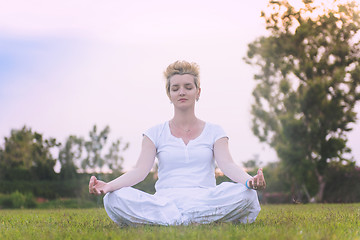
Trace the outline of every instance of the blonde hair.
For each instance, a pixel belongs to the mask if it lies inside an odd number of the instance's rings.
[[[195,63],[194,62],[190,63],[186,61],[176,61],[168,66],[166,70],[164,71],[164,75],[166,79],[166,92],[169,98],[170,98],[170,78],[175,75],[179,74],[180,75],[189,74],[193,76],[194,78],[194,83],[197,89],[200,88],[199,70],[199,66]]]

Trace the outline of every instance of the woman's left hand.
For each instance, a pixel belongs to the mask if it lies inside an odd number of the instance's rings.
[[[251,179],[248,182],[249,187],[256,190],[264,190],[266,187],[266,183],[262,170],[262,168],[259,168],[257,174]]]

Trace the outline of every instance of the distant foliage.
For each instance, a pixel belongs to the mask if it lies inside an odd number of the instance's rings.
[[[106,153],[104,153],[105,149],[104,149],[107,144],[108,138],[110,131],[109,126],[106,126],[101,132],[97,133],[97,127],[95,124],[92,129],[89,133],[89,139],[84,141],[84,146],[86,154],[86,157],[82,159],[81,164],[81,168],[83,171],[92,170],[98,170],[96,171],[101,172],[105,169],[119,173],[121,172],[124,159],[120,154],[124,151],[129,147],[129,143],[123,143],[119,138],[111,144]]]
[[[356,167],[353,163],[346,166],[340,165],[336,163],[332,163],[329,169],[328,183],[325,189],[324,198],[324,202],[337,203],[347,203],[360,202],[360,185],[357,183],[360,183],[360,167]]]
[[[73,179],[78,177],[78,173],[77,172],[78,168],[76,165],[77,162],[79,162],[82,156],[83,148],[83,140],[73,135],[70,135],[66,140],[65,144],[60,148],[58,158],[61,165],[60,178],[63,179]]]
[[[49,180],[56,179],[56,174],[54,171],[54,167],[56,163],[56,159],[51,154],[50,150],[59,146],[60,144],[54,138],[46,139],[43,138],[42,134],[33,131],[25,126],[19,130],[12,130],[10,137],[5,137],[4,149],[0,149],[0,180],[11,180],[15,181],[20,179],[25,180]]]
[[[67,138],[64,144],[61,144],[54,138],[45,139],[42,134],[36,132],[25,126],[19,130],[15,129],[11,130],[10,136],[5,138],[4,146],[0,146],[0,193],[3,193],[3,203],[1,204],[8,208],[28,207],[32,204],[21,203],[30,195],[47,199],[66,198],[89,198],[88,187],[88,183],[90,176],[86,171],[95,172],[99,174],[104,170],[108,172],[112,172],[113,176],[118,176],[121,174],[123,159],[122,154],[128,147],[130,143],[123,143],[120,138],[111,143],[107,141],[110,130],[108,126],[98,134],[96,124],[89,134],[90,139],[86,140],[83,138],[72,135]],[[53,168],[58,160],[61,166],[60,173],[56,173]],[[52,154],[52,150],[59,149],[59,154],[57,160]]]
[[[296,9],[286,0],[270,1],[268,11],[262,13],[266,26],[269,31],[269,36],[259,38],[250,44],[245,61],[258,68],[258,72],[254,77],[257,83],[253,92],[254,100],[251,111],[253,116],[253,133],[262,141],[267,143],[276,150],[278,156],[282,162],[284,180],[293,183],[292,190],[294,194],[300,190],[312,201],[321,202],[331,174],[330,167],[334,161],[345,165],[353,161],[349,154],[351,150],[347,144],[347,133],[352,130],[350,126],[356,122],[356,113],[354,108],[360,97],[360,16],[359,5],[355,2],[340,5],[335,1],[330,1],[325,5],[316,5],[316,1],[304,0],[302,8]],[[334,8],[326,8],[333,3]]]
[[[34,208],[37,206],[35,200],[35,199],[31,193],[29,193],[23,194],[18,191],[16,191],[11,194],[7,195],[0,194],[0,209],[3,208]]]

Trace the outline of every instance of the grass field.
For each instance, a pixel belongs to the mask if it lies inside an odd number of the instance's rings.
[[[131,239],[204,239],[208,240],[213,239],[312,239],[360,239],[360,204],[310,204],[308,205],[264,205],[255,223],[234,225],[225,223],[219,224],[164,227],[152,226],[120,228],[108,218],[104,209],[65,209],[43,210],[0,210],[0,239],[35,239],[39,240],[46,239]]]

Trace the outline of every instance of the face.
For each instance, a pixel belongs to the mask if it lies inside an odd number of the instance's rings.
[[[200,88],[196,88],[194,81],[194,77],[192,75],[188,74],[183,74],[185,75],[175,75],[170,78],[170,99],[174,106],[185,107],[185,106],[194,105],[196,100],[199,98],[201,89]]]

